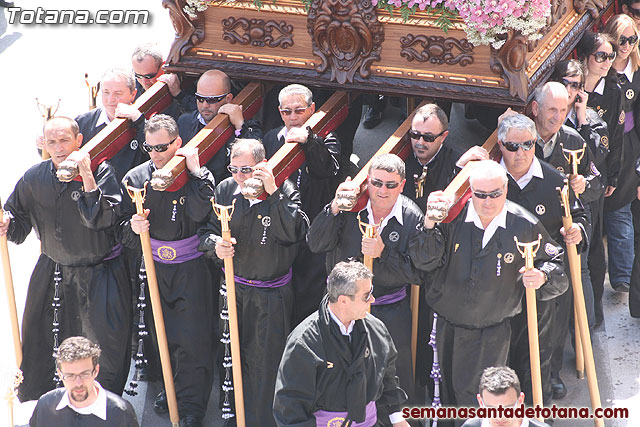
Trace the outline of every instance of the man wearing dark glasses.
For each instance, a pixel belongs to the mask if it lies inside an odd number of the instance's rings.
[[[634,21],[636,25],[640,28],[640,0],[621,0],[621,9],[623,13],[631,17]]]
[[[200,167],[197,149],[183,146],[175,120],[168,115],[156,114],[145,125],[146,140],[142,148],[149,153],[151,160],[129,171],[123,180],[123,196],[122,212],[125,219],[121,225],[124,245],[140,250],[140,233],[146,231],[150,233],[166,330],[174,373],[179,410],[183,426],[200,426],[205,415],[213,379],[213,359],[212,310],[215,286],[202,252],[198,251],[199,239],[197,235],[198,228],[206,223],[212,211],[210,199],[213,195],[214,184],[212,174],[204,167]],[[143,188],[151,178],[153,172],[168,163],[175,155],[185,156],[189,178],[185,185],[175,192],[156,191],[147,184],[145,203],[145,215],[138,215],[125,187]]]
[[[408,253],[415,266],[432,274],[433,279],[427,293],[427,302],[438,315],[436,343],[442,378],[442,401],[445,406],[477,406],[476,396],[481,374],[487,366],[506,366],[511,339],[511,318],[521,312],[525,287],[537,289],[536,295],[539,300],[548,300],[567,290],[568,282],[563,269],[563,249],[549,235],[541,223],[525,209],[507,199],[508,178],[505,169],[492,160],[482,160],[470,175],[471,198],[458,216],[451,223],[436,223],[437,219],[426,216],[416,239],[412,241]],[[525,272],[523,258],[517,248],[514,237],[520,242],[534,242],[540,237],[540,246],[534,259],[534,269]],[[451,206],[452,201],[441,190],[429,194],[427,209]]]
[[[411,398],[413,394],[413,382],[410,341],[411,333],[411,316],[407,294],[408,285],[424,283],[422,275],[413,265],[407,254],[409,242],[418,232],[416,227],[422,222],[423,214],[413,201],[401,194],[405,183],[405,164],[399,157],[393,154],[383,154],[373,158],[369,168],[367,186],[369,201],[360,212],[342,212],[337,201],[343,192],[357,194],[361,191],[349,179],[338,186],[335,197],[313,221],[307,239],[310,249],[317,253],[327,253],[327,272],[339,262],[365,255],[373,259],[373,280],[375,301],[371,310],[372,314],[382,320],[389,330],[398,350],[397,372],[401,386]],[[378,226],[374,238],[364,237],[360,228],[360,222]]]
[[[187,143],[219,113],[227,114],[235,130],[235,134],[226,143],[206,164],[207,168],[212,172],[217,184],[229,176],[226,168],[229,163],[229,145],[236,138],[262,138],[262,131],[257,121],[249,120],[245,122],[241,106],[229,103],[233,98],[231,91],[231,80],[224,72],[217,70],[208,70],[201,75],[198,81],[195,95],[197,110],[182,115],[178,120],[178,125],[182,140]]]

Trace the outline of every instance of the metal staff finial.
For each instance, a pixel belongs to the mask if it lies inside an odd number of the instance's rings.
[[[89,91],[89,109],[92,110],[96,108],[97,106],[97,98],[100,87],[100,82],[94,85],[93,86],[89,80],[89,78],[88,73],[85,73],[85,82]]]
[[[145,182],[143,188],[136,188],[128,185],[128,181],[125,181],[124,184],[131,199],[135,204],[138,212],[144,212],[144,208],[143,206],[146,196],[146,189],[148,182]]]
[[[584,155],[586,147],[586,143],[583,142],[582,148],[575,150],[565,149],[562,143],[560,143],[563,155],[565,159],[570,165],[572,170],[571,175],[578,175],[578,166]]]
[[[564,184],[562,188],[556,186],[556,189],[559,193],[560,203],[564,211],[564,215],[563,216],[567,217],[571,216],[569,198],[569,188],[567,179],[565,179]]]
[[[14,416],[13,411],[14,405],[14,401],[17,396],[17,389],[24,379],[22,371],[16,367],[15,368],[2,372],[1,387],[5,389],[6,391],[3,397],[6,399],[8,407],[9,425],[14,426]]]
[[[213,210],[217,217],[220,221],[222,226],[222,232],[230,232],[229,223],[235,209],[235,203],[237,199],[233,199],[232,206],[225,206],[214,203],[216,202],[213,196],[211,199]]]
[[[533,262],[539,248],[543,237],[539,234],[537,240],[532,242],[527,243],[523,243],[519,242],[517,236],[514,236],[514,240],[518,251],[522,256],[525,260],[525,268],[528,270],[534,267]]]
[[[45,123],[50,119],[54,117],[60,105],[61,99],[59,98],[55,106],[46,104],[40,102],[38,98],[35,98],[37,105],[37,107],[41,114]]]
[[[359,227],[364,237],[374,238],[376,234],[377,230],[381,225],[382,221],[378,224],[370,224],[366,222],[361,221],[359,217],[358,219]]]
[[[416,174],[414,174],[414,177],[416,189],[416,199],[421,198],[424,196],[424,189],[426,181],[428,169],[428,166],[423,166],[422,174],[419,176]]]

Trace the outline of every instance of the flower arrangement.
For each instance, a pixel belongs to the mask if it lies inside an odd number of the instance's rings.
[[[543,37],[541,31],[546,25],[551,6],[549,0],[372,0],[373,5],[386,10],[391,14],[398,11],[405,21],[419,10],[425,12],[436,19],[436,24],[446,32],[452,26],[451,19],[459,16],[465,24],[465,29],[469,42],[475,45],[491,45],[498,50],[505,42],[509,29],[518,31],[532,41]],[[190,17],[195,17],[197,13],[206,10],[209,5],[217,0],[188,0],[184,10]],[[308,10],[313,0],[301,0]],[[252,0],[259,9],[262,5],[262,0]]]

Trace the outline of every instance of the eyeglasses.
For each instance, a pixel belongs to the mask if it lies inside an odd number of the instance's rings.
[[[253,172],[254,168],[255,167],[249,166],[245,166],[239,167],[231,165],[227,165],[227,170],[232,174],[238,174],[236,173],[240,172],[243,174],[249,174]]]
[[[82,381],[87,379],[94,374],[95,370],[95,367],[94,369],[85,371],[80,373],[81,374],[68,374],[60,373],[62,380],[67,381],[73,382],[77,380],[79,377]]]
[[[609,54],[606,54],[608,53],[601,51],[599,51],[592,54],[592,56],[594,56],[596,64],[597,63],[601,63],[608,59],[608,60],[612,62],[614,61],[616,57],[616,53],[615,51]]]
[[[519,405],[519,401],[517,399],[516,402],[512,405],[500,405],[503,409],[510,408],[516,409]],[[486,405],[483,398],[481,397],[480,396],[481,403],[483,407],[487,408],[491,408],[498,409],[498,407],[494,406]]]
[[[526,141],[518,143],[506,141],[502,142],[502,144],[508,152],[517,152],[519,148],[521,148],[525,151],[527,151],[531,150],[534,146],[536,141],[534,140],[528,140],[530,141]]]
[[[488,198],[495,199],[500,197],[503,195],[504,191],[503,189],[499,189],[489,192],[483,192],[472,190],[473,196],[483,200]]]
[[[224,94],[212,96],[208,96],[202,95],[198,93],[195,93],[195,97],[197,102],[211,104],[209,105],[215,104],[223,100],[229,93],[229,92]]]
[[[439,137],[443,135],[447,130],[445,129],[440,133],[436,135],[435,135],[431,133],[421,133],[414,130],[410,130],[409,133],[410,137],[413,139],[419,140],[421,138],[426,142],[433,142]]]
[[[148,79],[146,80],[152,79],[157,76],[157,75],[159,71],[155,73],[143,74],[134,73],[135,77],[139,79]]]
[[[562,78],[561,82],[564,86],[569,87],[570,87],[575,90],[579,90],[583,89],[584,85],[582,82],[571,81],[564,78]]]
[[[160,152],[164,152],[168,150],[169,146],[175,142],[177,138],[178,137],[176,137],[168,143],[162,144],[158,144],[153,146],[148,144],[144,142],[143,141],[142,148],[145,152],[150,153],[153,151]]]
[[[631,14],[635,17],[640,18],[640,9],[636,9],[628,6],[628,9]]]
[[[387,189],[394,189],[398,187],[400,183],[398,182],[392,181],[384,182],[381,180],[374,178],[370,178],[370,182],[373,186],[377,188],[380,188],[384,185]]]
[[[635,45],[638,41],[638,37],[637,35],[633,35],[628,37],[621,35],[619,39],[619,46],[622,46],[628,43],[631,45]]]
[[[310,107],[308,106],[305,107],[299,107],[292,110],[293,109],[283,109],[279,108],[280,113],[286,116],[290,116],[294,111],[296,115],[300,115],[305,113],[305,111]]]
[[[366,295],[364,302],[369,302],[373,296],[374,287],[372,283],[370,290]]]

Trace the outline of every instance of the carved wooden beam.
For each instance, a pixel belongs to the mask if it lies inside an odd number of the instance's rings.
[[[168,10],[175,32],[175,37],[166,60],[166,64],[169,65],[178,63],[183,54],[191,48],[200,43],[204,38],[204,18],[202,13],[199,13],[196,18],[191,18],[183,11],[186,4],[186,0],[163,0],[161,5]]]
[[[135,137],[136,131],[132,126],[132,121],[128,119],[116,118],[89,141],[81,147],[80,151],[88,152],[91,160],[91,167],[94,171],[100,163],[112,157]],[[132,105],[148,118],[155,113],[165,110],[171,103],[173,99],[166,84],[162,82],[156,82],[152,87],[146,90]],[[58,166],[57,176],[60,181],[69,182],[78,176],[78,168],[75,162],[65,161]]]
[[[218,114],[199,132],[185,145],[197,148],[201,164],[208,162],[226,143],[234,134],[234,129],[227,114]],[[155,171],[152,176],[151,185],[155,191],[175,191],[182,187],[188,180],[185,157],[181,156],[174,156],[163,168]],[[262,105],[263,87],[258,83],[250,83],[230,102],[234,104],[242,105],[244,118],[248,119],[254,116]]]

